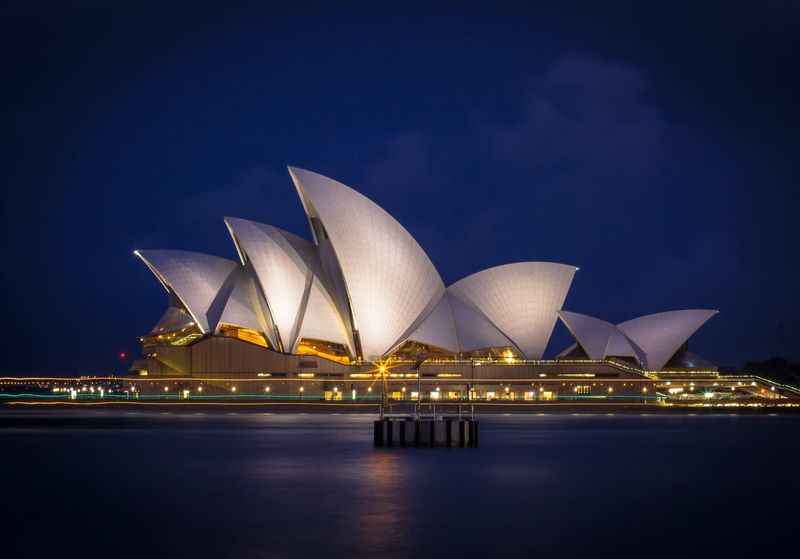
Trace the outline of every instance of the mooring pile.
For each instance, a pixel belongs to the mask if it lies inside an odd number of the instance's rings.
[[[445,417],[436,418],[386,417],[374,421],[374,446],[379,447],[441,447],[474,448],[478,447],[478,421],[473,418]]]

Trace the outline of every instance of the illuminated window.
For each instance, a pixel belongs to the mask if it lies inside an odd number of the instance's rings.
[[[219,331],[222,336],[234,338],[263,347],[270,347],[265,337],[260,333],[254,330],[235,326],[228,324],[222,324]]]
[[[502,364],[505,363],[511,364],[516,362],[520,359],[520,355],[518,355],[515,348],[508,346],[501,347],[490,347],[473,350],[463,354],[465,358],[472,359],[479,359],[491,362],[496,361]]]
[[[176,330],[170,331],[161,331],[144,336],[140,338],[143,348],[161,345],[183,346],[188,345],[202,337],[202,333],[197,325],[192,323]],[[153,352],[152,356],[155,357],[157,354]]]
[[[451,361],[457,359],[457,354],[445,349],[427,344],[418,342],[411,340],[407,340],[389,357],[388,361],[416,361],[421,359],[428,361]]]
[[[350,363],[350,357],[344,345],[332,342],[307,338],[301,338],[298,345],[297,350],[297,355],[312,355],[316,356],[346,365]]]

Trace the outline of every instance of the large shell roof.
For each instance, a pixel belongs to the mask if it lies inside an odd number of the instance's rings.
[[[644,352],[613,324],[587,315],[562,310],[557,313],[562,321],[579,344],[590,358],[600,360],[609,357],[632,357],[642,364],[646,361]]]
[[[212,332],[217,323],[210,314],[215,300],[233,271],[237,269],[237,262],[215,256],[194,252],[175,250],[138,250],[134,253],[145,263],[168,291],[172,291],[179,299],[203,333]]]
[[[270,225],[242,219],[229,217],[225,220],[243,262],[252,265],[264,295],[274,324],[278,331],[283,351],[293,352],[302,337],[321,339],[349,345],[343,325],[321,277],[321,269],[315,246],[310,242],[296,235]]]
[[[720,311],[710,309],[690,309],[657,313],[644,316],[621,323],[616,327],[646,353],[646,368],[650,370],[660,370],[677,351],[702,325]]]
[[[428,256],[406,229],[378,205],[346,185],[313,172],[290,167],[289,171],[300,196],[309,219],[319,219],[334,249],[345,285],[353,317],[354,329],[358,331],[364,358],[378,359],[402,342],[404,336],[415,323],[424,319],[423,312],[431,310],[444,291],[444,284]]]
[[[545,262],[522,262],[499,266],[478,272],[460,280],[448,288],[448,292],[458,299],[474,306],[529,359],[540,359],[544,353],[557,318],[556,312],[561,309],[577,268],[569,265]]]
[[[593,359],[601,359],[614,356],[633,356],[645,370],[661,370],[686,341],[708,320],[719,312],[715,310],[701,309],[692,309],[665,312],[643,316],[617,325],[589,316],[567,311],[560,311],[559,316],[589,357]]]

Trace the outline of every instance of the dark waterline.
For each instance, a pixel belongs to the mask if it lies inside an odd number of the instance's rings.
[[[374,450],[371,445],[371,415],[137,413],[121,411],[57,411],[34,414],[52,419],[80,416],[87,422],[27,427],[7,413],[0,416],[1,471],[3,483],[2,541],[8,557],[76,556],[91,557],[280,557],[341,556],[476,557],[554,555],[585,556],[748,556],[784,552],[796,547],[800,416],[563,416],[503,415],[482,416],[481,449]]]

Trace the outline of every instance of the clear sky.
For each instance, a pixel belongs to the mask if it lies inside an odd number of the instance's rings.
[[[308,225],[285,167],[291,164],[324,173],[361,191],[398,219],[428,252],[447,284],[486,267],[521,260],[555,261],[580,266],[564,308],[618,322],[648,313],[683,308],[715,308],[722,311],[692,339],[692,350],[724,366],[777,355],[800,359],[796,233],[800,202],[797,184],[800,2],[557,2],[548,8],[488,3],[481,9],[458,3],[426,13],[402,2],[406,15],[385,15],[374,2],[337,11],[308,5],[294,13],[271,12],[272,4],[138,2],[126,8],[113,3],[11,2],[1,9],[2,87],[2,280],[4,372],[106,372],[120,368],[118,352],[137,353],[136,337],[151,329],[167,303],[163,289],[131,252],[136,248],[196,250],[236,258],[222,219],[226,214],[266,222],[309,237]],[[552,355],[571,341],[559,324],[547,354]]]

